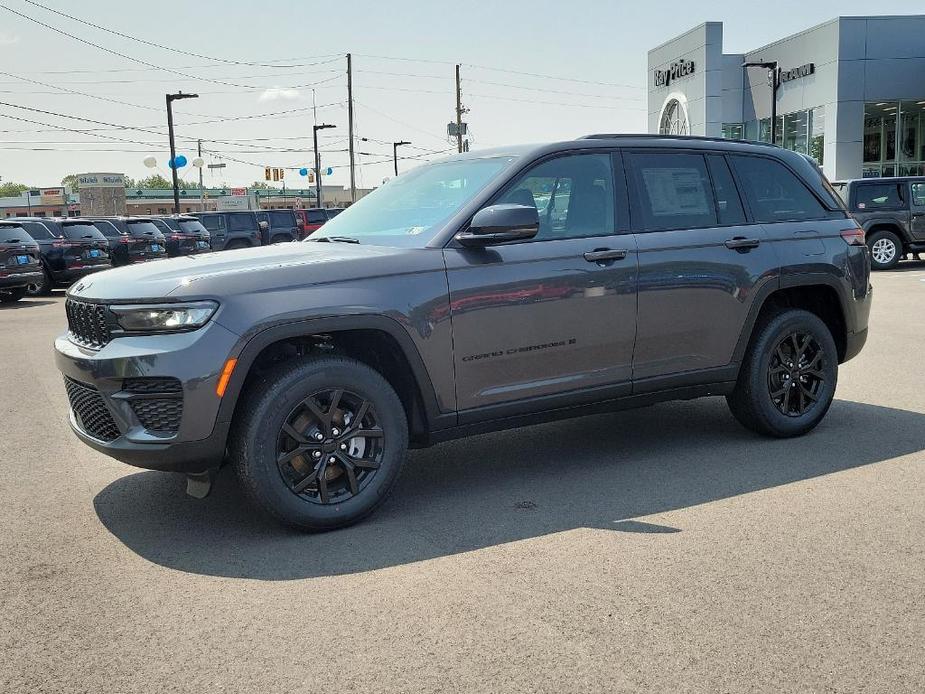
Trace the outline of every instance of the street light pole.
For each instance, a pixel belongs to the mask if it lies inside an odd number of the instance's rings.
[[[170,152],[170,161],[172,173],[172,177],[174,204],[174,213],[178,215],[180,211],[179,196],[179,191],[177,170],[174,131],[172,109],[172,101],[190,98],[198,98],[198,94],[185,94],[179,92],[176,94],[166,94],[166,101]]]
[[[741,65],[745,68],[758,67],[770,70],[771,102],[771,123],[770,132],[771,144],[777,144],[776,130],[777,108],[777,93],[779,85],[778,72],[778,61],[758,61],[756,62],[746,62]]]
[[[395,176],[399,175],[398,167],[397,148],[403,145],[409,145],[412,143],[408,141],[400,141],[396,142],[393,142],[393,154],[394,170]]]
[[[313,142],[315,157],[316,189],[316,205],[322,208],[321,191],[321,162],[318,141],[318,131],[324,129],[333,128],[337,126],[330,124],[322,124],[320,125],[313,125]]]

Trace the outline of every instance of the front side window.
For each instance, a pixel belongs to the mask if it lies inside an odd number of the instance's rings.
[[[858,186],[855,195],[855,208],[860,211],[867,211],[879,209],[896,209],[904,207],[900,184],[864,184]]]
[[[256,226],[255,218],[248,214],[234,214],[228,216],[228,229],[231,231],[253,231]]]
[[[632,154],[629,158],[638,195],[638,201],[644,227],[648,231],[709,227],[717,224],[716,209],[704,159],[701,154],[675,153]]]
[[[293,214],[290,212],[274,212],[269,213],[271,227],[289,227],[294,226]]]
[[[210,231],[216,231],[224,228],[224,221],[221,215],[209,215],[199,218],[205,228]]]
[[[798,177],[780,162],[765,157],[736,155],[731,157],[745,196],[752,211],[756,222],[763,223],[824,219],[829,213]]]
[[[541,228],[534,240],[544,240],[614,234],[614,199],[613,178],[609,154],[580,154],[554,158],[535,166],[520,177],[497,202],[520,204],[537,207]]]
[[[916,183],[911,184],[912,201],[914,205],[921,207],[925,207],[925,182],[920,182]]]

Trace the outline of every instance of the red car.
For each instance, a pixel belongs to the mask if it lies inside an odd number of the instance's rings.
[[[310,208],[294,210],[296,216],[299,235],[299,240],[302,240],[321,227],[324,223],[338,214],[342,210],[339,208]]]

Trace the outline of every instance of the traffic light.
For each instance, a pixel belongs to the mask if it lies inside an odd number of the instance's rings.
[[[278,169],[274,167],[271,171],[272,171],[272,179],[274,182],[279,181],[279,169]]]
[[[285,169],[284,168],[280,168],[279,171],[279,180],[281,180],[281,182],[284,178]]]
[[[271,168],[269,167],[265,167],[265,180],[270,182],[271,178]]]

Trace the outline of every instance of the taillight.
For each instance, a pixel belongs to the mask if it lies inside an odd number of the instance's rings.
[[[130,237],[124,236],[120,237],[119,238],[119,242],[127,244],[132,242],[134,240]]]
[[[852,227],[840,231],[840,234],[847,244],[851,246],[865,246],[865,231],[860,227]]]

